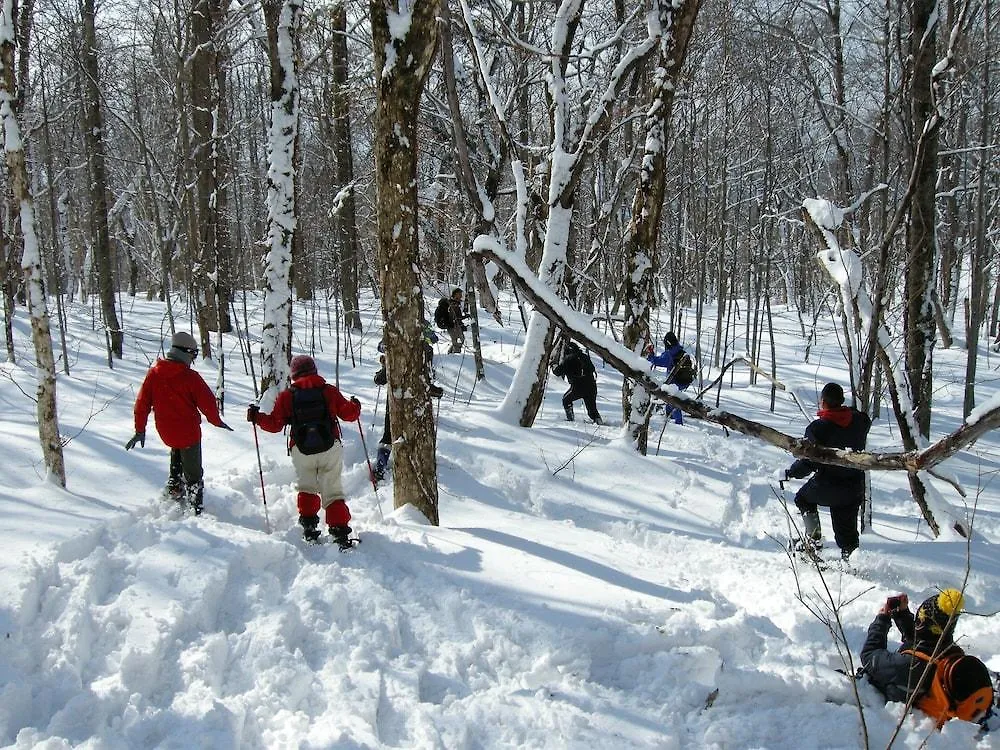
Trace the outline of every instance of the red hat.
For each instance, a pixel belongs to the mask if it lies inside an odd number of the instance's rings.
[[[291,377],[295,379],[305,376],[317,373],[316,363],[312,357],[307,355],[298,355],[292,358],[290,365]]]

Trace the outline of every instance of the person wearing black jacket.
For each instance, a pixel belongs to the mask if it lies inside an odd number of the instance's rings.
[[[563,360],[553,368],[553,373],[558,377],[565,377],[570,386],[563,396],[562,400],[567,421],[574,421],[573,401],[583,399],[589,417],[597,424],[604,424],[598,411],[596,403],[597,388],[596,379],[596,370],[589,356],[583,352],[575,342],[570,341],[565,344]]]
[[[847,559],[859,545],[858,517],[864,499],[865,479],[863,470],[814,462],[807,459],[798,459],[786,470],[784,479],[812,476],[795,496],[795,504],[802,515],[805,538],[799,543],[814,550],[822,546],[822,534],[818,506],[829,507],[835,540],[843,559]],[[864,450],[871,421],[867,415],[851,407],[844,406],[844,391],[837,383],[827,383],[822,390],[816,419],[805,430],[805,439],[818,445],[834,448],[849,448],[855,450]]]

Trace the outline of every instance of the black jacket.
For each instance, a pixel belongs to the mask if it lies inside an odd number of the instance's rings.
[[[553,368],[553,373],[559,377],[565,377],[571,385],[585,385],[596,384],[596,370],[589,356],[579,349],[567,347],[563,360]]]
[[[861,501],[864,490],[864,474],[862,470],[814,462],[807,459],[799,459],[788,469],[787,474],[789,478],[803,478],[814,472],[815,474],[803,490],[808,496],[809,501],[818,505],[828,506],[845,505]],[[850,407],[841,407],[825,413],[806,428],[805,439],[820,446],[864,450],[871,421],[866,414]]]
[[[924,693],[929,682],[929,673],[926,662],[917,657],[899,652],[905,649],[914,649],[927,654],[933,654],[937,643],[914,642],[914,616],[908,609],[894,615],[878,614],[869,627],[867,637],[861,651],[861,662],[870,681],[889,701],[905,703],[914,692]],[[902,634],[902,643],[898,651],[889,651],[887,647],[888,629],[894,621]],[[945,648],[939,648],[939,656],[952,651],[963,652],[953,642]]]

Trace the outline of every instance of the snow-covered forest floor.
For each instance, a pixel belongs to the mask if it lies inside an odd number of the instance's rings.
[[[521,351],[520,317],[508,306],[503,327],[480,315],[487,380],[475,384],[471,355],[448,355],[446,340],[437,345],[436,373],[443,388],[437,431],[441,527],[430,527],[409,507],[393,512],[391,483],[373,492],[357,425],[345,427],[345,487],[363,544],[351,553],[302,545],[295,509],[294,474],[281,436],[259,433],[270,533],[266,533],[254,435],[243,414],[254,395],[235,336],[225,336],[227,432],[203,425],[207,490],[203,517],[183,516],[160,497],[168,453],[151,428],[144,448],[125,453],[136,391],[167,333],[162,303],[126,300],[126,358],[109,371],[90,307],[70,307],[70,375],[59,377],[59,401],[68,477],[66,492],[43,482],[35,422],[29,324],[20,316],[15,325],[19,363],[0,368],[3,451],[0,476],[0,746],[28,748],[701,748],[859,748],[864,742],[850,682],[827,629],[796,597],[817,603],[823,584],[815,570],[793,567],[782,549],[795,482],[783,497],[771,478],[791,457],[752,439],[689,419],[683,427],[654,416],[648,457],[637,456],[621,439],[620,375],[598,362],[600,409],[610,426],[565,422],[559,402],[565,383],[551,377],[542,414],[530,431],[503,423],[494,415]],[[854,557],[856,572],[826,572],[855,661],[869,622],[887,595],[905,591],[916,602],[939,588],[962,585],[968,560],[967,610],[958,625],[961,645],[1000,671],[1000,508],[1000,433],[993,432],[942,467],[963,482],[975,530],[973,541],[931,539],[900,474],[873,473],[874,522]],[[778,374],[812,410],[823,382],[844,379],[835,329],[825,322],[807,362],[795,312],[777,311]],[[377,304],[368,299],[354,363],[340,358],[340,387],[363,402],[363,428],[372,459],[381,430],[385,395],[372,383],[379,334]],[[721,389],[720,406],[799,436],[808,421],[787,394],[778,393],[773,414],[767,382],[750,385],[747,369],[737,368]],[[1000,729],[981,736],[975,726],[953,721],[939,733],[917,716],[906,718],[895,748],[1000,748]],[[941,436],[961,424],[963,348],[935,352],[934,436]],[[901,712],[864,682],[859,684],[870,747],[886,747]],[[318,310],[317,355],[321,374],[334,381],[334,337]],[[870,449],[898,450],[898,432],[884,409],[869,438]],[[997,356],[983,352],[978,389],[982,401],[1000,392]],[[310,310],[297,309],[294,354],[308,351]],[[195,368],[214,385],[215,362],[198,361]],[[941,483],[943,495],[962,507],[956,492]],[[820,511],[833,556],[829,515]]]

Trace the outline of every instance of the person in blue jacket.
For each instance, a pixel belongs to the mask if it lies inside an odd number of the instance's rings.
[[[666,382],[674,384],[681,390],[686,390],[693,380],[688,380],[687,378],[679,377],[677,371],[679,362],[686,353],[673,330],[664,335],[664,351],[657,355],[651,353],[646,359],[655,367],[660,367],[667,371],[668,377]],[[677,425],[683,425],[683,416],[680,409],[674,408],[670,416]]]

